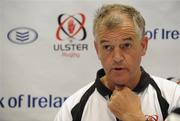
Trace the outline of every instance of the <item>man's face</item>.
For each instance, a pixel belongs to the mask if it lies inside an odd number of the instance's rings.
[[[131,87],[135,84],[132,83],[136,83],[140,77],[141,72],[140,71],[140,67],[141,57],[145,54],[147,46],[147,38],[145,38],[139,39],[139,36],[138,36],[133,23],[130,19],[125,16],[122,16],[123,20],[123,22],[121,26],[114,28],[109,30],[104,27],[103,27],[97,31],[97,34],[95,44],[96,49],[98,56],[105,71],[107,80],[110,85],[115,86],[115,85],[120,86],[126,86]]]

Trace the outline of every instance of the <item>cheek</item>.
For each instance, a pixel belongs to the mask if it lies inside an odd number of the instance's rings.
[[[107,69],[111,66],[112,60],[112,59],[111,55],[106,55],[102,53],[100,55],[99,53],[99,58],[103,67],[106,69]]]
[[[107,54],[105,54],[105,52],[101,49],[103,48],[99,47],[98,56],[101,62],[102,61],[106,61],[108,58]]]
[[[141,53],[135,52],[127,56],[127,60],[129,64],[129,65],[133,67],[134,66],[135,67],[140,65],[141,59]]]

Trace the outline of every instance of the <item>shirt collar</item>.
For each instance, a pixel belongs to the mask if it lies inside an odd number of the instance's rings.
[[[95,85],[98,91],[101,95],[105,97],[106,96],[111,96],[112,92],[112,91],[105,86],[101,81],[100,78],[104,76],[105,74],[105,73],[104,69],[100,69],[97,73],[95,83]],[[141,71],[142,71],[141,75],[140,80],[139,82],[133,90],[134,92],[139,93],[143,91],[148,87],[150,78],[149,74],[145,72],[143,68],[141,66]]]

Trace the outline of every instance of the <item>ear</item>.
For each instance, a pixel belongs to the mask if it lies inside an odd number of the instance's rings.
[[[140,55],[144,56],[146,53],[148,45],[148,37],[146,36],[144,36],[141,41],[141,45],[142,51],[141,49],[142,54]]]

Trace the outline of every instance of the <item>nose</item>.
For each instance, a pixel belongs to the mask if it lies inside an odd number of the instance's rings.
[[[114,62],[119,63],[121,63],[124,59],[123,55],[120,49],[121,48],[116,48],[118,49],[114,49],[113,58]]]

